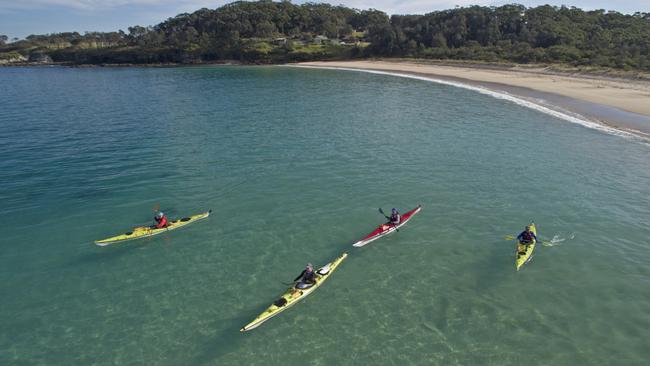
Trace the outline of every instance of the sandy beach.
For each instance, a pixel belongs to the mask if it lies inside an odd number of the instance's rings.
[[[305,62],[298,65],[306,66],[363,69],[424,76],[438,79],[454,81],[502,92],[556,107],[617,128],[639,132],[643,135],[650,134],[650,82],[643,80],[622,79],[585,75],[561,74],[554,72],[548,72],[541,68],[520,68],[514,67],[494,68],[477,65],[459,66],[452,66],[412,61],[369,61],[360,61]]]

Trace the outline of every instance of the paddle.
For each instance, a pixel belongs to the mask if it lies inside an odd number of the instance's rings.
[[[380,208],[378,209],[380,213],[386,217],[386,219],[389,219],[390,221],[390,217],[386,215],[382,209],[383,208]]]
[[[383,208],[380,208],[378,209],[381,214],[385,216],[386,219],[391,220],[391,217],[387,216],[382,209]],[[397,232],[399,232],[399,229],[395,226]]]
[[[299,280],[295,280],[289,283],[281,282],[285,285],[289,286],[293,286],[297,284],[297,283],[301,281],[302,278],[297,279]]]
[[[553,246],[553,243],[548,241],[541,241],[541,240],[537,242],[545,246]],[[512,235],[506,235],[503,240],[510,241],[517,239]]]
[[[157,203],[152,207],[152,211],[155,213],[159,212],[160,209],[160,205],[161,204]],[[149,225],[148,228],[150,229],[154,229],[155,227],[155,225]]]

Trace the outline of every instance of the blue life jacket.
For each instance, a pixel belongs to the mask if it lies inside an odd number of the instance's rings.
[[[532,242],[534,237],[536,240],[536,238],[533,232],[531,231],[528,232],[524,231],[523,232],[519,234],[518,239],[521,242]]]

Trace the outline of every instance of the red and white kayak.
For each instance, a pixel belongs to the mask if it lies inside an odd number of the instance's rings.
[[[358,247],[362,247],[371,242],[387,235],[395,231],[404,225],[416,214],[421,211],[421,206],[419,205],[415,208],[402,215],[400,224],[396,225],[384,224],[380,225],[371,233],[362,239],[353,244],[353,246]]]

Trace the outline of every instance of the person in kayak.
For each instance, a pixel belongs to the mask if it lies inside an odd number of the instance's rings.
[[[526,226],[525,230],[518,235],[517,238],[520,244],[527,246],[533,243],[533,240],[537,241],[538,240],[535,234],[530,230],[530,226]]]
[[[304,289],[313,286],[316,282],[316,275],[314,271],[311,263],[308,263],[305,269],[301,273],[301,274],[294,279],[294,282],[299,281],[296,285],[296,288],[300,289]]]
[[[392,208],[391,212],[391,216],[388,216],[384,215],[388,221],[387,223],[383,224],[382,225],[382,230],[387,230],[392,226],[397,226],[400,224],[401,220],[401,216],[397,210],[396,208]],[[383,215],[383,211],[379,211],[382,213]]]
[[[401,216],[397,210],[396,208],[392,208],[391,215],[388,219],[389,219],[389,222],[388,223],[394,226],[396,226],[400,224],[401,220]]]
[[[168,225],[168,220],[166,216],[163,212],[159,212],[155,215],[154,219],[156,223],[155,222],[154,228],[158,228],[158,229],[167,227]]]

